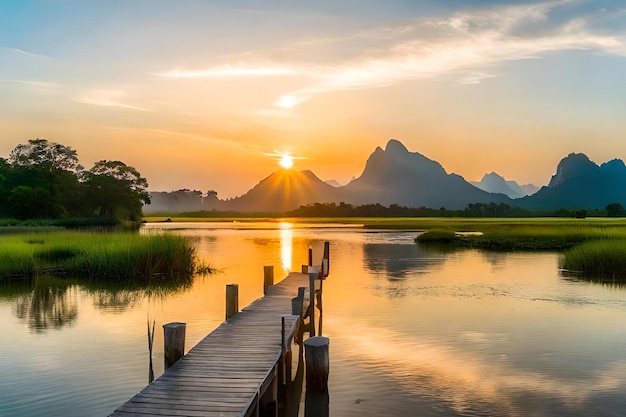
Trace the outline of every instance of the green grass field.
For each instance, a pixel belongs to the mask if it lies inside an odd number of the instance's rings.
[[[206,266],[198,264],[192,244],[185,238],[169,234],[105,233],[55,231],[46,233],[12,234],[0,235],[0,278],[28,276],[45,273],[82,277],[95,281],[147,281],[162,278],[189,279],[199,268],[207,272]]]

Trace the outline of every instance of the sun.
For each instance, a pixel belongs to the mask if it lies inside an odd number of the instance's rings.
[[[280,166],[286,169],[290,169],[293,165],[293,161],[292,157],[288,154],[283,154],[281,160],[280,158],[279,164]]]

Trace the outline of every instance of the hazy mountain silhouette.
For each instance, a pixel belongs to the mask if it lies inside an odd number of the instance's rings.
[[[343,186],[337,181],[335,179],[331,179],[331,180],[324,181],[328,184],[336,188]]]
[[[485,174],[480,182],[470,181],[471,184],[484,191],[492,193],[499,193],[504,194],[513,199],[519,198],[533,194],[539,190],[539,187],[532,185],[534,184],[519,185],[516,181],[506,180],[501,176],[494,172],[487,174]]]
[[[287,169],[282,169],[275,172],[263,180],[244,195],[224,202],[223,207],[229,210],[248,212],[281,212],[291,210],[307,204],[332,202],[337,200],[338,196],[336,188],[319,179],[315,174],[308,170],[298,171]]]
[[[543,187],[533,195],[516,200],[516,204],[524,208],[533,209],[556,209],[560,208],[579,209],[604,209],[608,204],[616,202],[626,206],[626,167],[622,160],[614,159],[599,166],[582,153],[571,153],[558,164],[556,174],[552,176],[548,186]]]
[[[357,204],[379,203],[385,205],[396,204],[409,207],[422,207],[456,209],[464,209],[469,203],[480,202],[511,202],[506,196],[499,194],[492,194],[479,189],[465,181],[461,176],[454,174],[448,174],[440,164],[416,152],[409,152],[405,146],[397,140],[393,139],[387,143],[385,150],[379,147],[370,155],[363,172],[359,177],[340,189],[345,202]]]
[[[481,187],[498,193],[484,191],[466,181],[459,175],[447,173],[442,165],[416,152],[410,152],[399,140],[391,139],[384,149],[378,147],[370,156],[361,175],[344,186],[335,187],[321,180],[311,171],[279,170],[267,177],[245,194],[236,198],[225,200],[217,199],[217,192],[210,190],[205,197],[200,191],[181,190],[170,193],[153,193],[154,206],[146,206],[144,211],[188,209],[192,207],[204,210],[228,210],[244,212],[284,212],[315,203],[338,203],[342,202],[358,205],[378,203],[387,206],[394,204],[409,207],[444,208],[458,210],[464,209],[471,203],[503,203],[531,210],[582,209],[602,209],[615,202],[626,206],[626,167],[623,161],[616,159],[598,166],[585,155],[573,153],[561,160],[551,181],[534,194],[512,200],[508,197],[527,193],[515,181],[507,181],[495,173],[486,174],[481,181]]]

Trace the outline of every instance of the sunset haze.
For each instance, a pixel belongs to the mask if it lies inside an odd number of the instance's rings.
[[[220,199],[240,196],[277,170],[284,155],[290,155],[295,170],[311,170],[322,180],[334,179],[343,184],[360,175],[371,152],[396,137],[408,148],[442,164],[446,171],[477,181],[490,171],[522,184],[547,185],[559,160],[572,152],[581,152],[597,163],[625,157],[624,135],[626,124],[626,10],[611,1],[397,1],[364,1],[267,1],[55,1],[4,1],[0,3],[0,157],[6,157],[17,145],[38,137],[73,147],[87,169],[100,159],[120,160],[136,168],[148,179],[150,191],[183,189],[216,190]]]

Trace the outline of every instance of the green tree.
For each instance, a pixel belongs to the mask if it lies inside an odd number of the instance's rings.
[[[10,191],[7,200],[7,208],[10,215],[18,219],[23,220],[33,218],[46,218],[59,217],[63,210],[61,206],[57,204],[51,204],[52,199],[46,189],[39,187],[34,187],[23,185],[14,188]]]
[[[607,216],[610,217],[619,217],[624,216],[625,212],[624,207],[619,203],[611,203],[606,206]]]
[[[48,181],[49,192],[52,194],[55,181],[61,175],[65,172],[75,173],[83,168],[79,164],[76,151],[71,148],[71,147],[49,142],[45,139],[30,139],[27,144],[19,144],[11,153],[9,159],[10,163],[15,167],[23,167],[39,171],[44,174]]]
[[[12,168],[6,159],[0,157],[0,217],[8,214],[7,196],[10,190],[9,185],[9,179],[11,175]]]
[[[142,205],[150,203],[150,197],[147,191],[148,183],[135,168],[127,165],[120,161],[110,161],[102,160],[95,163],[91,169],[84,173],[84,183],[87,189],[87,200],[93,214],[100,216],[112,217],[122,220],[128,219],[134,221],[140,220],[142,213]]]

